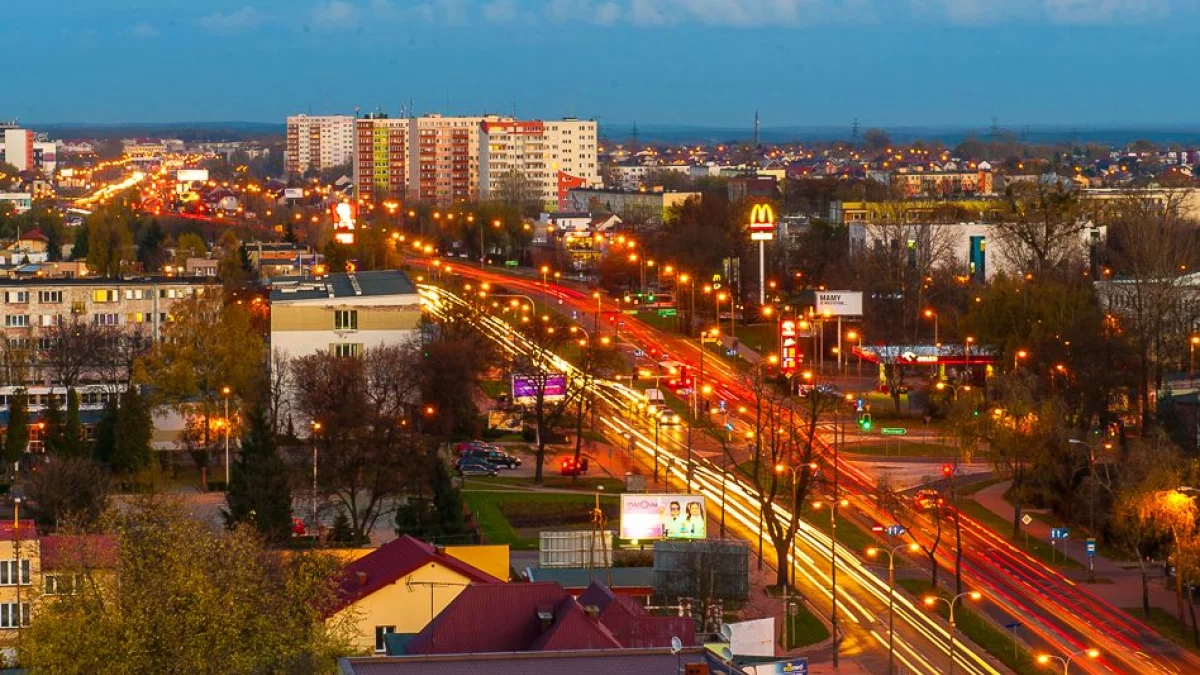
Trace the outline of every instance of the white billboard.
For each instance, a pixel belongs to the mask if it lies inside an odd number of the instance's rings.
[[[303,188],[285,188],[284,193],[284,197],[287,199],[300,199],[304,197],[304,192]]]
[[[620,527],[620,538],[633,540],[660,539],[702,539],[707,538],[705,504],[703,495],[673,494],[627,494],[621,494]]]
[[[729,647],[732,653],[739,656],[775,657],[775,617],[771,618],[728,623],[730,631]]]
[[[827,312],[829,316],[862,316],[863,298],[863,292],[841,291],[817,291],[816,296],[816,311],[818,315],[825,316]]]
[[[196,181],[203,182],[209,180],[209,174],[208,170],[200,169],[184,169],[177,171],[177,182],[192,182]]]

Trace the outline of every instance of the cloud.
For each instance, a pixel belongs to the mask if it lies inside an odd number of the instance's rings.
[[[130,32],[133,36],[146,39],[158,37],[161,33],[155,26],[147,22],[140,22],[130,27]]]
[[[496,0],[483,6],[483,14],[486,19],[493,22],[504,23],[512,21],[516,19],[518,15],[517,8],[513,0]]]
[[[310,25],[316,29],[326,29],[333,30],[356,26],[359,19],[359,11],[356,6],[344,0],[330,0],[317,4],[310,12]]]
[[[251,30],[258,27],[264,20],[263,14],[253,6],[247,5],[228,13],[217,12],[199,20],[200,25],[212,33],[229,34]]]
[[[1050,20],[1062,23],[1107,23],[1119,20],[1141,20],[1166,18],[1173,9],[1181,9],[1168,0],[1045,0],[1045,10]]]

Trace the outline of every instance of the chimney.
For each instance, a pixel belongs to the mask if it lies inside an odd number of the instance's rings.
[[[598,620],[598,616],[600,612],[599,606],[593,604],[589,604],[584,606],[583,608],[587,615],[594,620]]]
[[[554,614],[552,610],[549,606],[539,606],[536,611],[540,626],[540,630],[543,632],[549,629],[553,625]]]
[[[367,579],[367,574],[359,570],[356,574],[356,580],[359,586],[365,586]]]

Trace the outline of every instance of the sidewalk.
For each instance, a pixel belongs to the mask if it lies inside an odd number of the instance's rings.
[[[1061,570],[1063,574],[1087,591],[1119,608],[1136,608],[1142,605],[1141,573],[1136,562],[1126,563],[1117,562],[1097,554],[1094,561],[1096,579],[1109,579],[1112,583],[1087,583],[1087,570]],[[1002,496],[1011,486],[1011,481],[1004,481],[981,490],[972,497],[983,507],[1011,523],[1014,515],[1014,507]],[[1149,585],[1150,606],[1162,609],[1173,615],[1177,610],[1174,593],[1164,585],[1161,576],[1162,565],[1155,565],[1160,574],[1151,578]],[[1086,566],[1086,532],[1081,529],[1072,531],[1070,538],[1059,544],[1059,550]],[[1021,525],[1030,537],[1049,542],[1050,526],[1035,517],[1028,526]],[[1006,539],[1009,532],[1000,532]]]

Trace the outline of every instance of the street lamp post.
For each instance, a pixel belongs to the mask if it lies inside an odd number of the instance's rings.
[[[889,617],[888,630],[888,639],[889,661],[888,671],[889,675],[893,675],[895,671],[894,632],[894,610],[895,600],[894,577],[894,558],[897,551],[906,550],[914,553],[919,551],[919,545],[915,543],[890,547],[892,537],[889,533],[889,549],[868,548],[866,552],[869,557],[875,558],[881,553],[886,553],[888,558]]]
[[[939,314],[932,309],[926,309],[924,312],[924,317],[933,319],[934,329],[934,339],[935,347],[940,345],[939,336]]]
[[[979,591],[971,591],[958,594],[950,599],[943,598],[938,596],[929,595],[924,597],[923,602],[928,607],[933,607],[939,602],[944,603],[948,606],[949,612],[949,629],[948,633],[949,653],[949,674],[953,675],[955,664],[955,653],[954,634],[956,625],[955,618],[955,606],[964,598],[968,598],[977,601],[983,596]]]
[[[1200,342],[1200,336],[1192,336],[1189,341],[1189,348],[1190,352],[1189,359],[1189,380],[1194,380],[1195,376],[1195,355],[1196,347]]]
[[[1036,661],[1040,664],[1045,665],[1055,660],[1063,665],[1063,675],[1069,675],[1069,670],[1071,662],[1078,656],[1085,655],[1091,659],[1095,659],[1099,657],[1100,651],[1094,648],[1088,648],[1071,653],[1064,657],[1047,654],[1041,654],[1036,657]]]
[[[833,650],[832,661],[834,669],[839,669],[839,649],[837,600],[838,596],[837,575],[837,549],[836,545],[837,517],[838,506],[848,506],[848,499],[837,499],[836,470],[836,458],[834,464],[835,481],[834,486],[834,495],[831,500],[830,517],[831,593],[832,599],[831,622],[833,641],[832,646]],[[813,504],[814,510],[819,510],[823,503],[816,500]],[[835,452],[837,447],[835,442]]]
[[[230,481],[230,453],[229,438],[230,434],[229,407],[229,399],[231,391],[230,387],[227,386],[222,388],[222,395],[224,399],[224,420],[225,434],[224,443],[225,465],[225,488],[228,492]]]
[[[322,427],[321,421],[312,421],[312,448],[313,452],[312,471],[312,519],[314,530],[318,527],[318,509],[317,505],[318,497],[318,453],[317,436]]]

